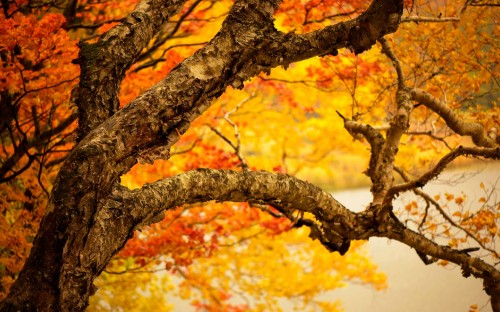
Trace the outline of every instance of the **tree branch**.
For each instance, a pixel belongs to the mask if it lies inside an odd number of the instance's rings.
[[[385,35],[396,31],[398,27],[403,8],[402,1],[394,0],[375,0],[366,11],[356,18],[348,21],[329,26],[317,31],[300,35],[289,33],[285,34],[277,32],[272,36],[273,40],[270,44],[268,51],[271,52],[260,58],[259,62],[261,66],[267,64],[271,67],[282,66],[287,67],[290,63],[302,60],[316,56],[333,55],[338,55],[337,49],[346,48],[351,49],[354,53],[358,54],[371,48],[377,40]]]
[[[404,76],[402,68],[398,58],[396,56],[390,47],[386,39],[385,38],[382,38],[378,39],[379,42],[382,46],[382,52],[392,61],[393,65],[397,72],[398,88],[402,88],[404,85]]]
[[[460,17],[433,17],[413,16],[407,16],[401,20],[401,23],[414,22],[421,23],[419,22],[430,23],[451,22],[456,22],[460,21]]]
[[[147,185],[140,189],[125,192],[116,197],[122,205],[123,216],[115,220],[119,223],[123,220],[136,220],[135,228],[141,228],[163,217],[162,212],[182,205],[210,201],[254,202],[273,206],[285,215],[289,215],[294,210],[311,213],[315,216],[317,225],[310,225],[321,234],[311,234],[312,238],[318,238],[328,248],[352,239],[365,239],[372,236],[386,237],[400,241],[431,257],[447,260],[460,265],[465,273],[489,280],[494,279],[500,281],[500,272],[490,265],[461,251],[438,245],[425,237],[408,229],[394,219],[389,219],[387,230],[383,232],[372,231],[375,224],[363,213],[353,213],[335,200],[330,194],[313,185],[290,176],[262,171],[240,172],[225,170],[198,169]],[[92,249],[85,252],[90,253],[105,250],[107,245],[96,241],[88,244]],[[104,210],[97,217],[98,222],[104,221],[100,217],[109,218],[109,213]],[[97,237],[108,237],[107,240],[112,240],[106,228]],[[106,209],[118,209],[113,204]]]
[[[422,235],[411,230],[398,223],[391,219],[392,232],[391,230],[379,236],[385,237],[399,241],[413,248],[422,253],[437,259],[441,259],[449,261],[458,265],[462,268],[462,273],[466,278],[472,274],[476,277],[481,278],[486,282],[494,283],[495,285],[500,282],[500,271],[499,271],[479,258],[470,256],[466,253],[451,248],[447,246],[442,246],[437,244],[431,240],[426,238]]]
[[[201,0],[197,0],[180,16],[178,21],[176,21],[175,25],[167,34],[163,34],[167,31],[164,28],[155,39],[151,47],[149,47],[137,57],[137,61],[142,61],[150,57],[153,53],[170,39],[172,39],[175,34],[179,29],[182,24],[186,19],[202,1]],[[165,53],[168,49],[163,52],[162,57]]]
[[[72,114],[72,115],[62,121],[55,127],[37,135],[30,139],[23,139],[19,144],[24,148],[17,148],[14,153],[9,158],[5,160],[0,168],[0,183],[8,181],[12,179],[17,175],[6,176],[9,171],[12,171],[14,167],[23,156],[27,154],[27,150],[33,147],[38,147],[45,144],[50,141],[53,136],[59,134],[70,126],[76,119],[76,114]]]
[[[493,127],[491,134],[487,135],[483,126],[479,123],[465,122],[448,107],[445,103],[434,97],[431,94],[419,89],[414,89],[411,93],[412,95],[412,99],[424,105],[439,115],[454,132],[461,135],[471,136],[473,141],[477,146],[488,147],[494,147],[498,145],[497,138],[497,129]]]
[[[392,206],[390,202],[386,202],[385,200],[394,180],[393,175],[394,164],[401,138],[409,129],[409,125],[410,115],[413,109],[413,105],[411,99],[410,89],[405,86],[404,79],[404,75],[399,60],[393,52],[387,42],[383,39],[378,41],[382,44],[382,51],[392,62],[396,70],[398,78],[398,89],[396,93],[396,99],[397,109],[391,121],[387,132],[385,141],[379,153],[370,163],[374,165],[372,171],[373,171],[371,179],[373,183],[371,190],[373,194],[373,199],[371,207],[375,214],[377,221],[380,225],[384,224],[391,214]]]
[[[81,41],[79,57],[75,62],[81,65],[80,85],[77,89],[77,102],[79,117],[78,142],[93,129],[115,113],[119,108],[118,94],[120,84],[124,77],[127,69],[132,65],[143,49],[147,46],[154,35],[169,18],[178,12],[185,0],[142,0],[130,14],[119,24],[108,31],[94,44],[87,44]]]
[[[457,223],[446,213],[439,203],[435,200],[428,194],[417,188],[413,188],[412,191],[418,196],[424,199],[427,205],[432,204],[445,220],[454,227],[464,232],[478,244],[482,248],[492,253],[498,258],[499,254],[494,250],[486,246],[474,235],[468,230]],[[407,182],[409,182],[408,176],[399,168],[395,168],[395,171],[399,173],[402,178]],[[419,227],[419,230],[424,221],[423,219]]]
[[[430,170],[415,180],[396,185],[391,188],[387,196],[391,198],[402,192],[425,186],[430,180],[431,180],[437,177],[446,167],[450,163],[459,156],[465,156],[482,157],[496,160],[500,159],[500,147],[493,148],[467,147],[460,146],[453,150],[446,155]]]
[[[369,167],[366,173],[373,181],[375,177],[374,176],[377,158],[385,142],[385,140],[380,132],[373,127],[369,125],[361,124],[357,122],[348,119],[343,116],[337,111],[337,114],[343,119],[344,123],[344,127],[355,139],[359,139],[360,135],[366,139],[371,146]]]

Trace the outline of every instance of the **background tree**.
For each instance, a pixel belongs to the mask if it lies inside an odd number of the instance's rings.
[[[166,268],[184,275],[189,288],[216,289],[203,293],[198,307],[244,309],[227,302],[229,286],[213,278],[221,272],[193,275],[185,271],[194,259],[208,257],[222,245],[257,237],[256,224],[269,236],[283,235],[292,228],[303,227],[328,250],[357,257],[351,242],[375,236],[392,238],[413,247],[427,264],[440,259],[460,265],[465,276],[472,275],[483,279],[494,310],[499,310],[499,270],[478,257],[487,254],[494,263],[499,203],[484,202],[477,208],[448,212],[442,202],[420,190],[459,155],[499,159],[497,94],[494,11],[488,3],[406,3],[405,15],[401,1],[375,0],[370,6],[354,1],[287,1],[282,3],[253,1],[220,2],[142,1],[130,12],[135,2],[105,3],[68,2],[61,4],[2,2],[2,101],[2,183],[3,224],[11,229],[2,239],[2,284],[7,288],[18,277],[3,305],[3,309],[84,310],[94,289],[93,281],[117,254],[107,271],[114,272],[163,263]],[[360,154],[369,158],[367,171],[374,201],[361,213],[352,213],[319,188],[283,173],[309,175],[318,164],[339,161],[333,147],[343,155]],[[411,190],[424,200],[405,206],[398,218],[395,214],[394,197]],[[165,210],[210,201],[246,202],[266,213],[240,205],[198,207],[188,206],[165,215]],[[368,275],[355,275],[379,288],[384,282],[363,256],[357,268],[368,268]],[[164,220],[156,226],[147,228],[148,235],[138,235],[119,253],[136,229]],[[246,80],[279,66],[289,70],[275,70],[272,76],[260,75],[239,92]],[[359,143],[352,144],[339,135],[342,125]],[[31,254],[19,276],[20,265],[36,232]],[[338,267],[339,278],[349,278],[350,266]],[[251,273],[260,270],[249,262],[237,266]],[[250,118],[261,115],[270,134]],[[270,306],[269,297],[283,295],[268,287],[269,295],[261,301]],[[447,196],[446,200],[460,206],[465,198]],[[304,304],[310,303],[317,289],[304,294]],[[83,38],[77,59],[74,38]],[[77,76],[77,64],[80,68],[79,85],[69,94]],[[441,246],[432,240],[439,234],[447,237]],[[309,88],[321,89],[323,95],[313,98]],[[402,24],[396,37],[383,39]],[[169,241],[158,236],[172,229]],[[273,254],[288,243],[276,243]],[[136,166],[157,160],[154,167]],[[78,117],[77,137],[71,135]],[[319,259],[303,254],[314,265]],[[63,6],[62,15],[50,13]],[[36,222],[45,209],[45,215],[40,225]],[[378,41],[382,51],[370,48]],[[268,144],[264,138],[278,136]],[[302,135],[289,134],[299,128]],[[205,117],[197,118],[211,106]],[[456,44],[465,39],[469,45]],[[214,288],[206,283],[220,283]]]

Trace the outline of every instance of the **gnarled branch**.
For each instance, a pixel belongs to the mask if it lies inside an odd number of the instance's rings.
[[[488,147],[496,147],[500,142],[496,142],[497,138],[497,128],[494,129],[491,134],[487,135],[483,126],[479,123],[468,122],[464,121],[456,114],[446,104],[425,91],[417,89],[412,90],[412,99],[424,105],[439,115],[454,132],[461,135],[471,136],[473,141],[477,146]]]
[[[142,0],[130,14],[119,24],[103,35],[96,44],[80,43],[80,49],[79,57],[75,62],[79,64],[81,69],[80,84],[77,89],[77,101],[79,120],[78,136],[80,140],[84,137],[93,129],[115,113],[119,108],[118,94],[120,84],[124,77],[125,73],[161,26],[172,16],[178,12],[185,0]]]

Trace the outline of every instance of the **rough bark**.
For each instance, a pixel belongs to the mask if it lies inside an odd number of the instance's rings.
[[[77,98],[76,102],[79,114],[78,138],[81,139],[98,125],[114,114],[119,108],[118,96],[120,84],[124,77],[125,73],[165,22],[179,11],[185,0],[142,0],[133,11],[126,17],[124,21],[106,33],[95,44],[80,43],[80,50],[79,57],[75,62],[81,66],[80,84],[77,90]]]
[[[305,222],[312,228],[311,237],[319,239],[330,250],[345,252],[350,239],[366,239],[371,236],[385,236],[400,240],[417,249],[432,247],[428,254],[473,268],[472,273],[494,284],[500,279],[498,271],[481,261],[434,244],[418,234],[409,232],[387,214],[382,218],[374,218],[374,210],[356,215],[340,205],[329,195],[311,185],[286,176],[259,172],[233,172],[200,170],[148,185],[133,192],[119,185],[119,177],[138,161],[151,161],[158,158],[168,158],[169,149],[195,118],[204,112],[213,100],[221,95],[229,85],[240,89],[246,80],[264,71],[315,56],[334,54],[341,48],[351,48],[356,54],[370,49],[377,39],[396,30],[399,24],[403,6],[401,0],[374,0],[366,12],[355,19],[303,35],[281,33],[274,28],[272,15],[280,1],[239,0],[235,3],[220,31],[212,41],[178,66],[163,80],[122,109],[118,111],[117,91],[125,72],[161,25],[180,8],[181,1],[163,1],[145,0],[118,26],[106,34],[94,45],[83,45],[78,62],[82,69],[82,81],[76,93],[80,125],[80,141],[62,167],[55,182],[49,203],[29,258],[1,309],[8,311],[83,311],[88,304],[89,297],[94,292],[93,281],[138,227],[160,220],[164,210],[184,204],[211,200],[250,201],[271,204],[286,214],[292,208],[313,213],[318,221]],[[404,90],[398,97],[399,109],[386,140],[379,139],[381,157],[376,159],[373,172],[375,178],[379,175],[383,182],[377,198],[382,199],[393,183],[382,175],[391,171],[399,139],[407,127],[407,116],[410,110],[408,91]]]

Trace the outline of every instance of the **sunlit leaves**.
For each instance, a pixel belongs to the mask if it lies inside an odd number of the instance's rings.
[[[309,32],[334,23],[354,17],[359,14],[362,10],[366,9],[368,3],[364,1],[352,0],[303,0],[299,1],[285,0],[281,4],[276,13],[276,17],[277,21],[276,25],[279,29],[283,29],[288,31]]]
[[[120,265],[116,263],[111,263],[108,267],[109,273],[104,272],[96,282],[96,285],[99,289],[96,295],[92,296],[90,301],[89,311],[138,311],[158,311],[167,312],[173,310],[173,306],[166,299],[165,294],[174,288],[168,274],[162,274],[162,275],[129,271],[129,274],[123,274],[128,269],[125,264]],[[134,265],[134,261],[131,258],[130,265]],[[130,278],[130,274],[133,274],[133,278]]]
[[[203,304],[211,310],[224,310],[225,305],[243,304],[248,311],[281,311],[280,303],[304,311],[332,308],[331,303],[319,300],[316,295],[344,286],[347,281],[356,280],[369,284],[378,289],[385,287],[385,276],[376,271],[376,267],[369,262],[360,244],[352,246],[352,253],[344,258],[336,254],[330,254],[318,243],[307,240],[307,230],[298,230],[269,238],[262,234],[255,235],[257,228],[250,228],[237,234],[248,238],[237,244],[231,244],[221,248],[216,257],[200,259],[182,273],[184,280],[181,285],[181,294]],[[227,289],[233,296],[222,298],[218,295],[219,289]]]

